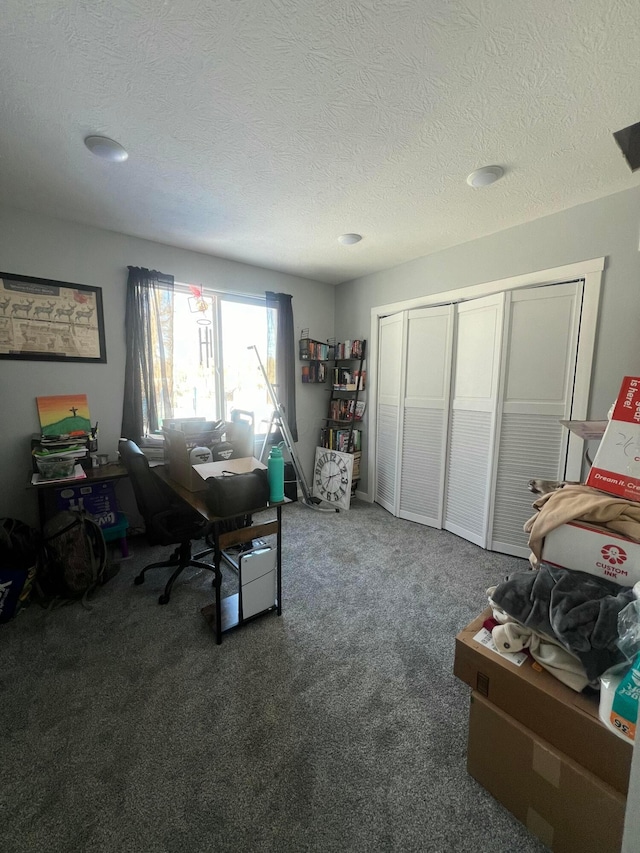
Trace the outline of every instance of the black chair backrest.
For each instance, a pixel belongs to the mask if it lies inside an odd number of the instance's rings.
[[[171,489],[157,477],[153,473],[149,467],[148,460],[138,446],[132,440],[124,440],[119,443],[120,458],[129,475],[138,508],[145,522],[147,531],[151,531],[153,518],[160,513],[169,510],[175,502]]]

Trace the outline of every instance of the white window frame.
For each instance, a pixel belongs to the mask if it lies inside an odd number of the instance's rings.
[[[213,355],[214,369],[217,375],[216,384],[216,408],[221,417],[225,418],[224,367],[221,318],[221,313],[216,303],[213,321],[215,327],[213,337],[214,350]],[[220,291],[205,285],[198,285],[201,289],[204,297],[215,297],[217,303],[226,301],[262,307],[267,311],[267,302],[266,297],[236,293],[225,291]],[[174,286],[174,292],[188,296],[193,296],[189,284],[175,281]],[[254,423],[254,441],[261,441],[266,433],[259,431],[258,425]]]

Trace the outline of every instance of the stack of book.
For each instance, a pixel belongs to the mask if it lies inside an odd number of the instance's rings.
[[[331,400],[330,404],[329,419],[335,421],[345,422],[358,421],[362,420],[366,405],[364,401],[358,401],[357,403],[352,399],[340,399]]]
[[[324,383],[326,379],[326,366],[323,362],[314,361],[309,364],[302,366],[302,383]]]
[[[323,447],[343,452],[349,452],[361,450],[361,431],[356,429],[337,429],[329,427],[321,429],[320,434],[320,445]]]
[[[345,343],[338,343],[335,348],[335,358],[340,360],[353,359],[359,359],[363,357],[364,348],[362,340],[345,340]]]
[[[299,341],[299,356],[301,360],[314,360],[319,361],[331,359],[330,349],[328,344],[310,339],[307,336]]]
[[[342,368],[334,368],[332,372],[332,381],[334,390],[344,390],[349,391],[362,390],[365,388],[366,376],[366,370],[360,371],[357,370],[353,371]]]

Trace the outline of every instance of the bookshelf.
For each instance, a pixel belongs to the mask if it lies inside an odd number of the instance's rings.
[[[362,425],[367,403],[362,398],[366,389],[366,372],[365,367],[366,341],[360,339],[333,344],[333,357],[328,360],[328,377],[330,384],[330,395],[326,416],[323,420],[324,424],[320,432],[320,446],[330,449],[353,454],[352,493],[355,491],[360,474],[360,462],[362,447]]]
[[[328,343],[315,340],[310,338],[307,329],[303,329],[301,337],[299,341],[299,357],[302,362],[302,382],[306,384],[322,384],[326,383],[327,375],[327,365],[329,358],[333,356],[333,350]]]

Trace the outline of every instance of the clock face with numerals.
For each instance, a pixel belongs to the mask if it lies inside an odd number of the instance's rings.
[[[353,455],[319,447],[316,450],[313,480],[313,495],[338,508],[348,509],[350,504],[353,463]]]

